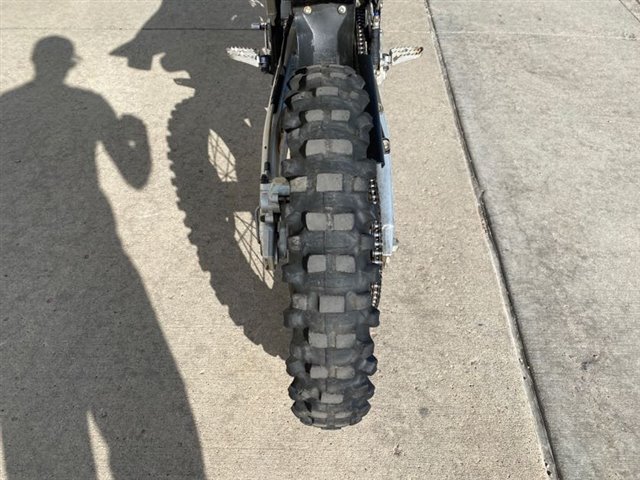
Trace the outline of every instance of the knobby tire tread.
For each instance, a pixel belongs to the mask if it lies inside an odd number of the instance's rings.
[[[372,306],[371,285],[380,280],[380,266],[372,262],[373,241],[372,226],[379,216],[369,194],[370,182],[376,178],[376,162],[367,157],[372,120],[365,110],[369,102],[363,79],[349,66],[324,65],[303,68],[290,80],[282,126],[285,130],[290,157],[282,162],[282,173],[292,186],[289,200],[283,207],[283,218],[287,231],[288,258],[283,268],[283,278],[291,288],[291,305],[284,313],[285,325],[294,330],[286,369],[294,378],[288,392],[294,401],[292,411],[303,423],[327,429],[334,429],[358,423],[369,410],[374,387],[369,378],[377,368],[370,328],[379,324],[379,311]]]

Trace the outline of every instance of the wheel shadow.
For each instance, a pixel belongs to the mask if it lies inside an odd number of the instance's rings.
[[[254,8],[247,2],[184,2],[176,0],[164,0],[159,9],[145,24],[133,39],[111,53],[126,58],[130,67],[149,70],[155,56],[159,56],[162,68],[178,77],[175,82],[193,90],[193,95],[175,106],[168,123],[168,153],[178,198],[178,206],[185,214],[184,224],[190,229],[189,240],[196,248],[201,269],[210,274],[210,283],[219,301],[229,309],[229,315],[235,324],[243,327],[244,333],[252,342],[263,347],[268,354],[285,358],[291,334],[283,326],[282,313],[288,302],[287,290],[282,283],[263,267],[253,225],[253,213],[258,203],[259,171],[264,110],[270,89],[270,79],[252,67],[234,62],[227,57],[225,47],[237,45],[259,46],[262,41],[261,33],[242,30],[222,30],[208,26],[207,19],[212,19],[259,16],[263,12]],[[180,28],[175,29],[177,19]]]

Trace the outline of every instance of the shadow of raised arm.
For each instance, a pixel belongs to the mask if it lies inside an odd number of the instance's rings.
[[[151,157],[146,127],[140,119],[130,115],[124,115],[118,120],[112,110],[102,137],[102,142],[124,179],[132,186],[137,189],[144,187],[150,174],[151,168]]]

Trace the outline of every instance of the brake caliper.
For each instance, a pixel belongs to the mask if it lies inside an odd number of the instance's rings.
[[[276,177],[269,181],[265,174],[263,176],[260,187],[260,204],[256,212],[258,231],[258,238],[261,246],[261,250],[264,263],[267,269],[274,270],[279,258],[286,256],[286,233],[278,230],[283,228],[284,222],[279,222],[279,218],[281,213],[281,204],[289,197],[290,191],[290,186],[288,181],[283,177]]]

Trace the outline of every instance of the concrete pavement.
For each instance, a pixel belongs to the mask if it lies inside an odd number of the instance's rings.
[[[249,67],[229,61],[223,52],[226,45],[260,45],[260,35],[242,30],[262,13],[258,2],[240,1],[33,1],[1,0],[1,114],[2,324],[0,336],[1,479],[58,478],[288,478],[545,479],[546,475],[514,348],[454,119],[421,0],[387,2],[387,45],[423,44],[426,48],[423,59],[393,70],[385,85],[384,97],[393,135],[400,249],[384,279],[381,325],[375,336],[379,365],[372,411],[360,425],[334,433],[303,427],[290,412],[284,361],[289,340],[280,316],[288,301],[285,287],[260,268],[251,232],[262,124],[269,82]],[[46,40],[43,55],[33,59],[39,67],[38,81],[33,83],[32,50],[37,42],[54,34],[70,39],[82,59],[65,80],[65,44]]]
[[[544,414],[561,476],[567,480],[640,478],[640,389],[638,383],[640,336],[640,86],[640,4],[634,0],[564,1],[466,1],[428,0],[472,163],[475,168]]]

